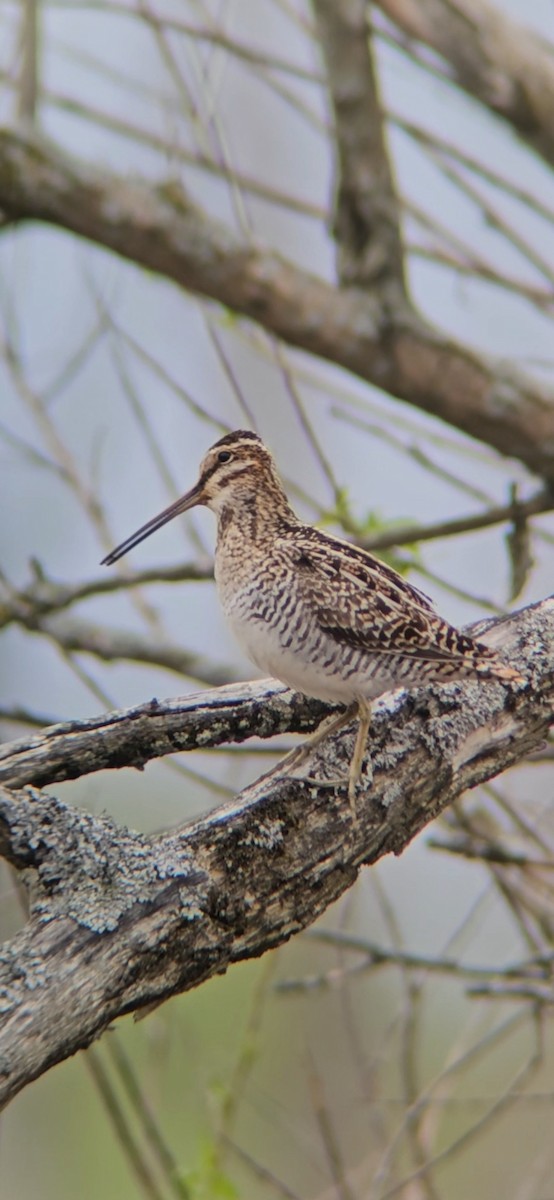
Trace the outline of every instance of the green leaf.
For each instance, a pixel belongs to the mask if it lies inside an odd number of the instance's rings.
[[[190,1200],[239,1200],[239,1194],[233,1182],[219,1164],[216,1143],[212,1140],[202,1142],[197,1168],[183,1173],[183,1180],[190,1194]]]

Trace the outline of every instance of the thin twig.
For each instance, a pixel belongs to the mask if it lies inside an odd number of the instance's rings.
[[[101,1054],[96,1048],[90,1047],[84,1059],[110,1120],[112,1128],[126,1159],[132,1170],[145,1196],[150,1200],[164,1200],[163,1192],[159,1187],[154,1175],[143,1154],[141,1140],[133,1136],[125,1113],[102,1062]]]

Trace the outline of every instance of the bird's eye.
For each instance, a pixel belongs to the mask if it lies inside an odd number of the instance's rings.
[[[231,460],[233,454],[229,451],[223,450],[218,453],[218,459],[219,463],[226,463]]]

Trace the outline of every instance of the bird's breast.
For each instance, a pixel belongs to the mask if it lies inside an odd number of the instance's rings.
[[[260,669],[281,679],[278,669],[287,637],[287,631],[298,624],[290,584],[286,571],[280,574],[257,568],[254,561],[239,568],[226,563],[223,567],[216,563],[216,581],[222,609],[233,634],[243,650]]]
[[[319,625],[313,608],[302,603],[285,563],[280,569],[269,573],[264,569],[257,570],[252,562],[249,570],[232,571],[220,564],[216,568],[216,579],[221,606],[230,629],[245,654],[261,671],[308,695],[330,702],[349,703],[360,692],[358,663],[350,662],[351,670],[345,675],[341,648]]]

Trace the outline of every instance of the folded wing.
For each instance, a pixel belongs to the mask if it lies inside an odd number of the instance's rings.
[[[475,651],[480,658],[496,660],[496,656],[485,646],[477,644],[437,615],[429,598],[388,566],[354,545],[326,536],[324,546],[319,540],[318,531],[307,528],[301,544],[297,544],[300,586],[321,628],[343,643],[373,653],[407,656],[423,661],[451,663],[455,660],[466,660]]]

